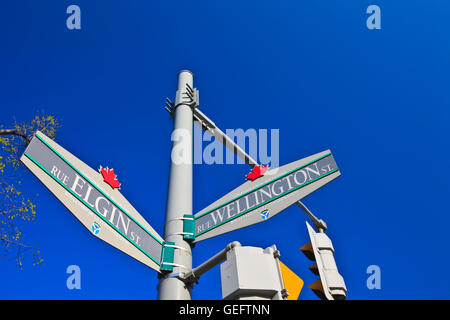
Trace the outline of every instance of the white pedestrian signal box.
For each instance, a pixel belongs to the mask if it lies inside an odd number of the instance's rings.
[[[237,247],[227,252],[226,261],[220,265],[223,300],[246,300],[251,299],[280,300],[286,300],[290,293],[286,288],[286,282],[288,280],[293,296],[296,300],[303,285],[303,281],[279,261],[279,252],[275,245],[265,249],[254,247]],[[295,281],[291,280],[295,277]]]

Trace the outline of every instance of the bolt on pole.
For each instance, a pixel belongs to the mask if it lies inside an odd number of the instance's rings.
[[[179,71],[178,78],[178,88],[174,105],[173,115],[174,123],[174,129],[172,133],[172,146],[166,213],[164,240],[168,242],[174,242],[175,250],[173,271],[162,276],[158,288],[158,300],[190,300],[192,287],[189,286],[181,279],[184,274],[192,270],[192,254],[190,244],[183,239],[183,218],[185,214],[192,215],[193,187],[193,113],[191,101],[185,93],[188,84],[193,89],[193,74],[187,70]]]

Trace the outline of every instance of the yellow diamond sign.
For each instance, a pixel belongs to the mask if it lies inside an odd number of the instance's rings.
[[[304,283],[302,279],[298,276],[285,265],[280,261],[279,260],[281,272],[283,278],[284,286],[287,290],[289,294],[287,298],[287,300],[297,300],[298,298]]]

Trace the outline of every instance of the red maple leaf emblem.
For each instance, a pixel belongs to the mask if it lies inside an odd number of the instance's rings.
[[[102,175],[105,182],[109,184],[113,189],[115,188],[119,188],[120,190],[121,183],[117,180],[117,176],[118,175],[114,174],[114,169],[104,168],[100,166],[99,171]]]
[[[263,165],[260,165],[253,167],[250,173],[246,175],[247,180],[252,180],[252,181],[260,177],[262,177],[267,170],[268,169],[268,165],[264,166]]]

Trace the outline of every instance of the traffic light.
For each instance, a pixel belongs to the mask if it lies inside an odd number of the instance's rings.
[[[343,278],[339,273],[334,258],[334,249],[331,240],[325,233],[321,232],[317,233],[306,221],[306,223],[311,241],[299,249],[311,260],[316,262],[308,268],[321,278],[308,286],[320,298],[324,300],[345,300],[347,290]]]

